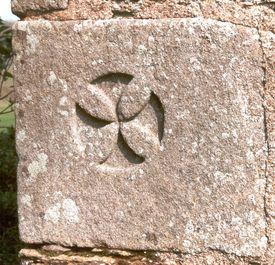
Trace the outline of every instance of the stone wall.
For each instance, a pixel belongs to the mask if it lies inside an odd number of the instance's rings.
[[[21,238],[28,246],[21,251],[22,264],[274,264],[275,247],[274,224],[274,205],[275,145],[274,32],[275,24],[273,1],[179,1],[171,0],[119,1],[63,0],[57,1],[37,0],[33,1],[13,0],[13,11],[23,19],[14,26],[15,82],[17,98],[17,150],[19,155],[18,178],[19,224]]]

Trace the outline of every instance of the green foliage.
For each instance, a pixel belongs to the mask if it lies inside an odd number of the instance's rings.
[[[0,226],[0,264],[5,265],[12,265],[19,264],[18,259],[18,251],[20,250],[21,246],[19,239],[17,223],[17,213],[16,192],[0,192],[0,209],[1,213]]]
[[[1,214],[0,223],[0,265],[13,265],[18,264],[18,252],[21,247],[21,244],[19,240],[17,224],[17,209],[16,186],[16,176],[17,158],[15,148],[15,136],[13,128],[9,128],[4,131],[0,132],[0,210]]]
[[[8,25],[4,24],[2,20],[0,18],[0,71],[7,68],[7,66],[12,55],[12,47],[11,43],[12,35],[10,27]],[[13,76],[12,75],[11,72],[5,71],[4,75],[4,79],[6,79]]]
[[[14,121],[14,115],[12,107],[12,102],[10,96],[13,90],[13,86],[5,86],[6,92],[4,90],[3,84],[8,79],[12,79],[12,73],[9,71],[12,61],[11,31],[9,26],[4,24],[0,19],[0,214],[1,212],[0,221],[0,265],[12,265],[19,264],[18,257],[18,252],[21,247],[18,234],[17,219],[16,176],[17,158],[15,147],[15,132],[13,127]]]
[[[5,80],[6,82],[9,78],[9,82],[13,77],[11,71],[10,72],[13,57],[12,48],[12,34],[10,26],[6,24],[0,19],[0,104],[0,108],[3,104],[3,100],[5,101],[9,101],[10,103],[11,108],[12,109],[8,110],[9,106],[8,107],[3,109],[1,107],[0,110],[0,116],[8,113],[13,112],[12,104],[11,95],[13,92],[13,86],[11,85],[6,87],[6,85]],[[3,91],[6,90],[8,91]]]
[[[8,113],[0,115],[0,132],[9,130],[7,129],[15,126],[15,117],[14,112],[10,112],[11,109],[12,111],[12,107],[10,107],[6,110]],[[9,106],[10,106],[10,102],[6,101],[8,100],[3,101],[5,100],[1,101],[0,102],[0,110],[5,109]]]
[[[14,128],[8,128],[4,131],[0,132],[0,185],[1,191],[16,191],[16,171],[17,159],[15,147],[15,137]]]

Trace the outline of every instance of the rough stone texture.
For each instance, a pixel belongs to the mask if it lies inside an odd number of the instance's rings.
[[[241,1],[241,0],[234,1],[230,0],[212,0],[208,1],[188,0],[124,0],[70,0],[68,6],[64,11],[57,11],[49,5],[48,12],[42,12],[45,8],[30,12],[28,9],[30,0],[26,2],[21,0],[22,4],[13,5],[13,11],[23,18],[28,17],[32,19],[43,18],[51,20],[69,20],[123,18],[154,18],[170,18],[197,17],[197,16],[231,22],[237,24],[259,28],[263,30],[275,31],[275,18],[274,13],[275,5],[274,1],[270,0]],[[63,1],[54,1],[58,4]]]
[[[38,249],[23,249],[20,254],[22,265],[54,265],[58,264],[67,265],[73,265],[77,264],[88,265],[149,265],[147,264],[156,265],[209,265],[213,264],[230,265],[266,264],[254,259],[237,257],[233,255],[221,253],[214,251],[208,251],[207,253],[193,254],[178,254],[154,252],[145,252],[113,251],[100,250],[100,249],[89,251],[81,251],[75,252],[68,250],[65,252],[60,251],[58,252],[51,251],[51,252]]]
[[[27,12],[32,12],[37,11],[42,12],[56,10],[64,9],[68,7],[68,4],[69,0],[20,0],[12,0],[12,9],[15,10],[18,15],[23,15]]]
[[[189,19],[85,21],[81,22],[55,22],[43,21],[19,22],[15,28],[15,82],[17,97],[17,147],[20,160],[18,187],[20,233],[23,240],[28,243],[56,243],[64,246],[95,247],[181,251],[187,253],[204,252],[210,249],[241,256],[262,257],[267,249],[266,169],[267,162],[266,117],[271,120],[272,110],[265,116],[265,78],[269,71],[264,71],[262,42],[258,30],[208,19]]]

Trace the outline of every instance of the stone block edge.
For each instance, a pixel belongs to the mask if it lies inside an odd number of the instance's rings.
[[[217,250],[210,250],[206,252],[196,253],[191,254],[167,252],[147,251],[110,250],[106,249],[69,249],[54,245],[49,245],[39,248],[30,248],[22,249],[19,254],[21,265],[54,265],[52,264],[72,265],[76,264],[91,265],[145,265],[149,264],[154,265],[167,265],[171,264],[175,265],[186,264],[184,265],[217,264],[229,265],[234,264],[238,265],[261,264],[271,264],[269,260],[258,258],[242,257],[231,254],[221,252]]]

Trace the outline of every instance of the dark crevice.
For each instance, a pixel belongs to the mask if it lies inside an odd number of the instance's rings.
[[[62,252],[66,256],[79,256],[92,257],[94,256],[103,257],[120,258],[124,260],[128,260],[130,261],[133,257],[133,261],[141,260],[145,260],[149,259],[151,264],[152,261],[159,261],[159,254],[170,254],[176,255],[176,259],[179,261],[185,257],[186,255],[190,256],[191,253],[189,252],[178,251],[173,249],[163,250],[158,249],[154,250],[146,249],[131,249],[127,248],[121,249],[117,249],[97,246],[99,247],[97,249],[88,247],[76,247],[78,246],[69,247],[61,245],[55,245],[63,247],[67,251],[49,251],[42,248],[46,246],[51,244],[26,244],[25,249],[35,249],[39,253],[44,255],[48,257],[52,257],[59,256]],[[197,251],[192,253],[192,256],[196,257],[198,255],[207,253],[211,255],[215,254],[220,254],[229,259],[230,261],[233,258],[241,263],[250,264],[263,264],[261,257],[257,256],[244,256],[226,252],[226,251],[214,248],[208,248],[203,251]],[[37,257],[25,255],[21,252],[21,258],[31,259],[35,260]],[[121,251],[128,252],[126,256],[121,254]],[[164,264],[162,263],[156,263],[159,264]]]
[[[117,83],[126,84],[126,85],[130,83],[133,78],[133,76],[128,74],[122,73],[114,73],[110,72],[112,73],[105,74],[97,78],[90,83],[93,84],[99,84],[105,82],[110,82]]]
[[[157,118],[158,124],[158,133],[159,141],[161,142],[162,138],[163,140],[164,130],[164,110],[163,106],[160,101],[158,97],[152,91],[149,103],[152,107],[154,110],[155,114]]]
[[[120,131],[119,130],[118,137],[118,147],[121,152],[123,155],[127,160],[128,161],[133,164],[139,164],[143,163],[145,159],[142,157],[136,154],[129,146],[123,137]]]
[[[112,11],[113,15],[112,18],[129,18],[134,16],[134,12],[130,11],[124,11],[114,10]]]
[[[79,119],[86,124],[94,128],[98,129],[103,127],[107,125],[112,123],[113,122],[106,121],[92,116],[88,113],[76,103],[76,114]]]

